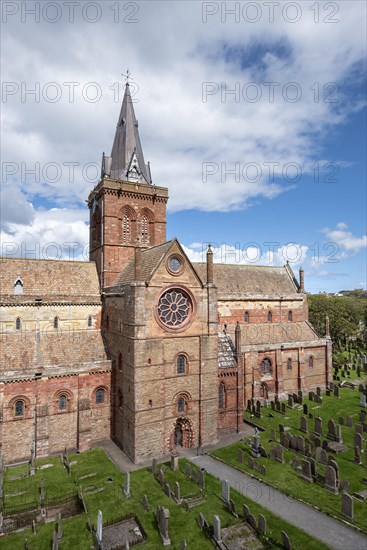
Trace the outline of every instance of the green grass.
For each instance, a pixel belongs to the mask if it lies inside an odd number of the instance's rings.
[[[247,460],[250,455],[250,447],[241,441],[233,445],[213,451],[211,454],[223,460],[227,463],[250,473],[279,489],[286,494],[303,500],[317,507],[324,512],[341,518],[341,494],[335,495],[325,491],[321,484],[311,484],[301,479],[299,473],[291,467],[290,461],[295,451],[284,451],[285,465],[266,458],[259,458],[258,463],[266,465],[268,475],[264,476],[247,467]],[[330,453],[338,464],[340,479],[350,481],[350,494],[366,489],[366,485],[362,483],[362,478],[367,476],[367,472],[365,468],[354,463],[354,424],[359,422],[359,404],[360,394],[357,390],[340,388],[341,398],[337,399],[331,396],[323,395],[323,405],[319,406],[305,398],[309,411],[323,419],[323,433],[326,440],[328,419],[334,419],[337,424],[340,416],[351,416],[353,420],[353,427],[342,426],[343,443],[348,447],[347,451],[334,455]],[[291,428],[288,433],[308,437],[314,428],[314,420],[308,419],[309,435],[300,432],[300,419],[303,414],[302,405],[293,410],[286,408],[286,417],[274,411],[272,419],[269,415],[271,409],[262,409],[263,419],[251,418],[254,422],[266,430],[260,434],[261,443],[268,452],[274,443],[269,441],[271,428],[275,428],[279,440],[279,423]],[[367,503],[354,500],[355,524],[367,533]],[[240,464],[237,460],[237,451],[239,447],[245,451],[244,464]],[[326,467],[318,462],[318,472],[324,473]],[[250,415],[247,411],[244,417],[250,419]],[[366,458],[364,453],[362,459],[365,465]],[[298,452],[298,456],[301,462],[302,455]]]
[[[53,491],[62,490],[76,481],[82,488],[89,516],[92,522],[96,523],[98,509],[102,510],[104,523],[131,513],[137,515],[149,539],[143,547],[152,550],[163,547],[155,519],[155,511],[158,504],[168,508],[170,512],[169,529],[173,549],[178,549],[184,537],[190,550],[198,550],[213,549],[212,544],[198,526],[197,521],[200,511],[212,525],[214,513],[220,516],[223,528],[243,520],[238,520],[231,515],[220,499],[222,482],[206,473],[205,502],[186,513],[182,505],[178,505],[166,495],[158,482],[147,468],[131,472],[131,498],[127,499],[122,495],[123,475],[108,458],[102,449],[95,449],[81,454],[69,456],[69,462],[78,461],[72,467],[72,475],[68,476],[60,462],[52,468],[43,471],[49,473],[48,486],[52,485],[51,469],[54,475]],[[247,504],[256,518],[262,512],[267,519],[268,535],[272,548],[281,548],[281,530],[286,531],[292,543],[292,548],[297,549],[323,550],[327,547],[242,495],[231,489],[231,496],[241,517],[243,503]],[[30,529],[0,539],[0,549],[23,550],[25,537],[29,542],[30,550],[48,550],[56,523],[51,523],[37,527],[37,534],[33,535]],[[63,521],[64,535],[59,546],[60,550],[79,549],[91,550],[92,539],[87,528],[87,516],[83,514]],[[180,460],[180,471],[174,472],[168,467],[165,476],[172,489],[175,481],[180,481],[181,497],[200,493],[200,488],[183,474],[186,461]],[[7,469],[4,484],[5,494],[12,482],[8,480],[11,475],[19,475],[22,467]],[[144,512],[141,502],[143,494],[147,494],[149,510]],[[91,487],[98,488],[103,487],[104,491],[97,493],[88,493],[85,488]],[[89,474],[97,474],[80,480],[80,478]],[[112,477],[112,483],[107,482],[107,477]]]

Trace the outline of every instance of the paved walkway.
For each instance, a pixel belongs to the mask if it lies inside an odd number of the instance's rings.
[[[211,474],[222,480],[226,479],[233,488],[283,519],[294,525],[333,548],[339,550],[367,550],[367,537],[344,524],[294,499],[267,485],[252,478],[248,475],[237,470],[207,455],[193,457],[189,459],[195,464],[206,469]]]

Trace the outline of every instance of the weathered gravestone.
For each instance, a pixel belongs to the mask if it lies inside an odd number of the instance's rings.
[[[172,470],[174,471],[178,471],[179,469],[179,454],[177,453],[173,453],[172,451],[171,456],[171,460],[170,465]]]
[[[256,519],[254,515],[250,513],[247,517],[247,522],[252,528],[256,530],[257,525],[256,524]]]
[[[243,450],[239,448],[237,452],[237,461],[242,464],[243,464],[243,459],[244,455]]]
[[[363,426],[360,424],[355,424],[355,433],[359,433],[359,434],[363,435]]]
[[[157,460],[155,459],[153,459],[152,462],[152,469],[151,467],[153,475],[156,473],[157,464]]]
[[[301,436],[297,436],[297,446],[298,450],[300,453],[305,454],[305,441],[303,437]]]
[[[185,466],[185,471],[184,469],[185,474],[187,477],[191,477],[191,468],[190,464],[186,463]]]
[[[340,390],[339,386],[335,385],[334,387],[333,394],[335,398],[340,398]]]
[[[362,463],[360,453],[360,447],[356,446],[354,446],[354,463],[358,465],[361,465]]]
[[[98,512],[97,519],[97,531],[96,533],[98,542],[101,543],[102,543],[103,532],[102,519],[103,521],[102,511],[99,510]]]
[[[202,513],[199,514],[198,523],[201,530],[204,530],[209,528],[209,524],[205,517]]]
[[[313,479],[311,471],[311,462],[310,464],[309,460],[303,460],[302,463],[302,468],[301,475],[304,480],[310,483],[313,483]]]
[[[338,494],[338,488],[337,483],[336,472],[334,468],[332,466],[328,465],[326,468],[325,477],[325,482],[324,489],[328,491],[335,494]]]
[[[322,419],[321,417],[317,417],[316,419],[315,417],[315,421],[314,434],[318,435],[322,435]]]
[[[174,486],[174,500],[178,503],[182,502],[181,501],[180,492],[180,486],[178,481],[175,481]]]
[[[205,487],[205,468],[201,468],[201,469],[198,473],[198,484],[201,489],[204,489]]]
[[[363,442],[362,435],[359,433],[355,433],[354,438],[354,446],[357,447],[362,451],[363,446]]]
[[[281,533],[282,538],[283,546],[285,550],[291,550],[291,544],[288,536],[283,530]]]
[[[305,404],[303,404],[303,414],[307,416],[308,414],[308,406],[305,402]]]
[[[342,480],[340,483],[340,487],[341,491],[345,493],[349,493],[350,486],[350,482],[347,480]]]
[[[222,497],[221,495],[222,500],[228,503],[230,499],[230,486],[227,480],[222,480]]]
[[[243,516],[244,520],[247,520],[248,515],[250,514],[250,510],[248,506],[245,504],[244,503],[242,507],[243,509]]]
[[[171,497],[171,493],[170,486],[168,482],[169,481],[164,481],[163,488],[163,489],[165,493],[168,497]]]
[[[214,539],[217,543],[221,543],[222,542],[221,533],[221,523],[220,518],[216,515],[214,515],[213,520],[214,535]]]
[[[260,533],[265,535],[266,533],[267,526],[266,521],[266,517],[261,514],[259,515],[258,524],[258,529]]]
[[[147,495],[145,494],[143,494],[142,501],[142,505],[145,512],[148,511],[148,502]]]
[[[351,416],[348,416],[347,419],[347,425],[348,427],[352,427],[353,425],[353,420]]]
[[[260,469],[260,473],[265,476],[267,475],[267,471],[265,466],[263,465],[261,465]]]
[[[294,404],[293,396],[292,395],[288,395],[288,406],[289,408],[293,408]]]
[[[300,422],[300,431],[305,432],[303,433],[308,433],[308,421],[306,417],[304,416],[302,416]]]
[[[238,516],[235,503],[232,499],[230,499],[228,505],[228,507],[230,511],[234,517],[238,518]]]
[[[168,509],[158,506],[157,511],[157,519],[160,533],[163,543],[164,546],[169,546],[171,543],[169,536],[168,527],[168,521],[170,517],[170,514]]]
[[[180,550],[187,550],[187,544],[185,539],[183,539],[180,546]]]
[[[271,434],[270,438],[272,441],[276,441],[276,432],[274,428],[271,428]]]
[[[281,445],[277,445],[275,448],[275,460],[281,463],[284,463],[283,448]]]
[[[353,521],[354,519],[354,507],[353,498],[347,493],[342,493],[341,510],[341,514],[349,519]]]
[[[126,498],[129,498],[131,496],[130,491],[130,474],[129,472],[125,472],[124,483],[124,494]]]

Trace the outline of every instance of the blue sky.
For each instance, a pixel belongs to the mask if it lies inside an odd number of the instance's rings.
[[[255,12],[246,12],[246,2],[137,2],[117,4],[108,0],[94,3],[98,21],[93,22],[94,12],[76,7],[73,19],[62,5],[60,13],[40,11],[37,21],[18,6],[18,13],[3,12],[2,55],[2,134],[1,237],[3,254],[70,259],[71,247],[76,258],[87,258],[88,214],[84,200],[97,180],[102,150],[109,154],[123,91],[123,74],[129,66],[133,76],[135,106],[146,161],[150,160],[154,184],[169,187],[168,237],[177,236],[192,259],[199,262],[207,242],[215,243],[216,261],[283,265],[287,258],[295,271],[304,266],[307,290],[314,292],[366,287],[366,26],[365,2],[317,2],[319,13],[316,21],[315,2],[298,2],[284,12],[284,1],[274,12],[273,21],[262,2],[256,2],[258,21],[251,22]],[[228,4],[239,6],[236,17],[222,10]],[[70,100],[70,82],[74,82],[74,98]],[[95,91],[101,93],[97,101],[92,97]],[[36,168],[36,175],[23,173]],[[70,163],[76,164],[71,178]],[[35,88],[36,94],[24,93]]]

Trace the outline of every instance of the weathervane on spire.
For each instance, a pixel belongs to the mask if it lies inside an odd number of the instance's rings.
[[[131,74],[129,70],[130,69],[127,69],[126,74],[126,75],[121,73],[121,74],[125,79],[126,85],[130,84],[129,83],[129,79],[132,80],[133,80],[131,76],[130,76]]]

